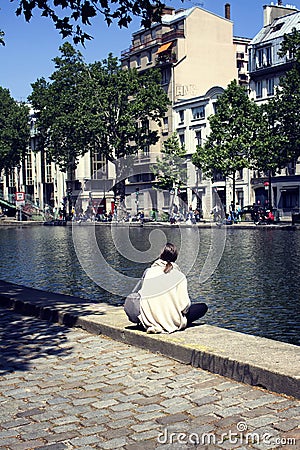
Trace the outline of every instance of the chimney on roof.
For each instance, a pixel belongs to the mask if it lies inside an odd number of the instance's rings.
[[[229,3],[226,3],[225,6],[225,18],[229,20],[231,20],[231,11],[230,9],[231,7]]]
[[[287,15],[293,13],[297,12],[298,10],[290,5],[284,6],[282,3],[282,1],[278,0],[276,5],[272,4],[263,6],[264,16],[264,20],[263,25],[264,27],[270,25],[274,20]]]
[[[162,12],[162,16],[165,15],[174,15],[175,13],[175,8],[166,6],[164,8],[163,6]]]

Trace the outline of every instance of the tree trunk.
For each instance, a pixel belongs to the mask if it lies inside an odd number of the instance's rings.
[[[268,173],[269,178],[268,195],[268,206],[271,211],[272,209],[272,178],[271,180],[272,176],[272,172],[273,171],[269,170],[269,175]]]
[[[236,191],[236,185],[235,172],[234,170],[232,177],[233,175],[233,191],[232,195],[233,207],[235,211],[236,198],[236,194],[235,189]]]

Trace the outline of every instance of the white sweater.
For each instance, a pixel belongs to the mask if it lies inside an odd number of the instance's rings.
[[[172,263],[173,269],[167,274],[164,273],[164,269],[167,263],[159,258],[146,272],[140,292],[141,296],[140,314],[139,319],[149,333],[171,333],[185,328],[187,324],[187,320],[184,314],[190,306],[191,302],[188,294],[186,277],[180,270],[176,263]]]

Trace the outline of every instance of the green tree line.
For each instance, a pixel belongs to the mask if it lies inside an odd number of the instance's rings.
[[[39,142],[38,150],[47,149],[48,157],[63,170],[73,174],[80,157],[89,151],[97,152],[116,165],[118,160],[135,154],[137,150],[156,143],[159,138],[158,131],[148,126],[149,121],[159,124],[169,105],[168,97],[160,84],[160,72],[154,69],[139,74],[136,69],[123,70],[118,60],[111,55],[103,61],[86,64],[80,52],[66,42],[60,49],[60,55],[54,59],[55,69],[48,82],[42,78],[33,83],[29,100],[36,111]],[[288,50],[294,57],[292,68],[282,80],[272,99],[267,103],[260,106],[248,98],[246,90],[233,80],[217,101],[215,114],[209,118],[211,132],[203,146],[198,148],[192,162],[208,176],[213,177],[216,172],[232,178],[234,184],[236,171],[247,167],[271,173],[300,157],[300,49],[300,33],[294,30],[291,35],[285,37],[280,51],[283,56]],[[0,123],[0,168],[8,171],[18,164],[28,144],[29,134],[27,119],[28,109],[11,98],[8,90],[1,88],[2,119]],[[160,167],[158,160],[156,167],[158,183],[162,185],[165,180],[174,185],[174,180],[167,180],[164,167],[170,168],[170,157],[184,155],[172,137],[163,149],[163,159]]]

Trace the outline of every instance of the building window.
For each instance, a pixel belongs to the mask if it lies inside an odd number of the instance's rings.
[[[291,161],[293,162],[289,162],[286,169],[286,175],[295,175],[296,171],[296,165],[295,161]]]
[[[196,147],[201,147],[202,145],[202,141],[201,130],[196,130],[195,133]]]
[[[96,150],[91,152],[91,178],[94,179],[103,179],[104,173],[105,175],[106,166],[106,162],[105,158],[102,153]]]
[[[164,207],[168,207],[170,202],[170,196],[169,192],[165,192],[164,190],[163,195],[163,203]]]
[[[261,68],[263,65],[263,49],[258,49],[256,53],[256,68]]]
[[[150,51],[147,52],[147,57],[148,63],[151,63],[152,61],[152,52]]]
[[[47,155],[46,154],[45,161],[45,167],[46,183],[52,183],[52,171],[51,160],[49,156]]]
[[[267,92],[268,96],[274,95],[274,78],[271,78],[267,80]]]
[[[244,204],[244,192],[242,190],[238,190],[237,193],[237,201],[240,207],[243,208]]]
[[[282,22],[277,24],[271,28],[271,32],[275,32],[280,30],[282,27],[284,23],[285,22]]]
[[[8,178],[7,183],[8,187],[15,187],[16,181],[15,173],[14,170],[11,170],[8,175]]]
[[[267,47],[266,48],[264,54],[264,66],[270,66],[272,62],[271,51],[271,46]]]
[[[236,179],[239,180],[243,180],[243,169],[241,169],[237,171]]]
[[[136,57],[136,63],[137,67],[140,67],[141,65],[141,57],[142,56],[138,55]]]
[[[156,39],[156,30],[155,29],[151,29],[151,37],[153,40]]]
[[[169,81],[169,71],[167,69],[163,69],[162,71],[161,69],[161,83],[163,84],[167,84]]]
[[[256,84],[256,98],[261,98],[262,96],[262,83],[261,81],[257,81]]]
[[[184,147],[185,143],[185,137],[183,133],[179,134],[179,140],[181,147]]]
[[[163,120],[163,131],[164,133],[168,133],[169,131],[169,124],[168,117],[164,117]]]
[[[257,69],[262,68],[268,66],[270,66],[272,62],[272,50],[271,46],[269,46],[267,47],[258,49],[256,52],[256,67]]]
[[[183,124],[184,122],[184,110],[180,110],[178,113],[179,117],[179,124]]]
[[[192,108],[192,112],[193,120],[201,119],[205,118],[205,110],[204,106],[200,106],[198,107]]]
[[[33,183],[33,179],[32,162],[32,155],[31,150],[28,150],[26,154],[26,185],[32,185]]]

